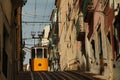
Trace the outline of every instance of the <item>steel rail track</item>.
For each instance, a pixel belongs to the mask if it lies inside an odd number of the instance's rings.
[[[53,78],[54,76],[54,80],[65,80],[63,79],[62,79],[62,75],[60,78],[59,75],[55,74],[53,73],[55,72],[49,72],[49,73]]]
[[[95,79],[91,77],[84,74],[77,71],[67,71],[65,72],[70,73],[74,75],[79,77],[80,76],[82,77],[80,78],[84,78],[81,80],[95,80]]]
[[[64,73],[60,72],[56,72],[56,74],[57,74],[64,77],[64,80],[75,80],[75,79],[68,75]]]
[[[67,72],[61,72],[73,78],[75,79],[73,80],[85,80],[79,76],[79,77],[74,75]]]
[[[37,76],[38,74],[40,78],[40,80],[44,80],[44,79],[40,72],[37,72]]]
[[[47,79],[44,80],[54,80],[52,78],[54,77],[50,77],[52,76],[47,72],[41,72]]]
[[[76,71],[59,71],[57,72],[32,72],[32,76],[31,76],[32,80],[96,80],[91,77],[87,75],[86,75],[83,73]],[[33,79],[32,77],[33,76]]]
[[[57,73],[52,72],[54,76],[55,76],[60,80],[66,80],[65,77],[62,76],[57,74]]]

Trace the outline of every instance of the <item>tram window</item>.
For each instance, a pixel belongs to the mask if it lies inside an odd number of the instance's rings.
[[[37,58],[42,58],[42,49],[37,49]]]
[[[35,49],[32,49],[32,51],[31,58],[35,58]]]
[[[44,58],[47,58],[47,49],[44,49]]]

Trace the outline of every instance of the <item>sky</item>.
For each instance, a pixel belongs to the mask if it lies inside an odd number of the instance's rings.
[[[27,2],[25,6],[23,6],[22,11],[22,21],[25,21],[30,22],[28,21],[37,22],[48,22],[50,19],[51,14],[52,10],[53,9],[55,8],[54,4],[55,0],[27,0]],[[31,48],[30,47],[34,46],[34,40],[32,39],[28,39],[31,38],[32,38],[31,34],[31,30],[32,31],[36,32],[36,36],[37,36],[37,32],[39,31],[42,32],[44,27],[50,23],[35,23],[37,24],[33,23],[22,23],[22,38],[25,39],[25,45],[26,43],[25,47]],[[29,63],[30,53],[31,52],[27,49],[28,50],[24,50],[27,51],[25,58],[24,64]],[[35,40],[35,43],[36,45],[38,40]]]

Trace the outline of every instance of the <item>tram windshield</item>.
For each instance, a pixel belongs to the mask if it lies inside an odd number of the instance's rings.
[[[37,58],[42,58],[43,53],[42,49],[37,49]]]
[[[38,48],[33,48],[31,51],[31,57],[32,59],[37,58],[47,58],[48,49],[43,47],[41,48],[42,47]]]

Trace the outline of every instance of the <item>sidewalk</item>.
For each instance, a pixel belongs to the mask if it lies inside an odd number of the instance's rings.
[[[96,80],[107,80],[103,75],[95,74],[89,72],[85,72],[84,74],[94,78]]]

